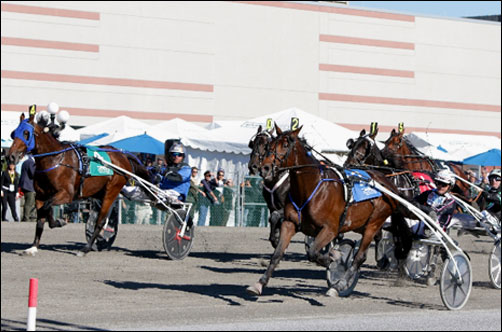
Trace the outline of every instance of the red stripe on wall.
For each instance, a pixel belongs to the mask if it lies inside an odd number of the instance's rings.
[[[236,2],[255,5],[269,6],[282,8],[312,11],[348,15],[359,16],[373,18],[392,20],[410,22],[415,22],[415,17],[410,15],[389,13],[368,10],[360,9],[354,9],[349,7],[345,8],[332,6],[326,6],[279,1],[236,1]]]
[[[381,97],[353,95],[329,93],[319,93],[319,100],[334,101],[356,102],[361,103],[386,104],[408,106],[430,107],[437,108],[459,109],[470,110],[496,112],[501,112],[501,105],[492,105],[468,103],[452,102],[428,100],[399,98]]]
[[[205,84],[158,81],[128,79],[84,76],[59,74],[40,73],[3,70],[1,72],[1,77],[7,79],[17,79],[41,81],[45,81],[62,82],[84,84],[108,85],[117,86],[124,86],[146,88],[168,89],[194,91],[207,92],[213,92],[214,88],[213,85]]]
[[[318,69],[322,71],[341,72],[362,74],[377,75],[390,76],[410,78],[414,78],[414,72],[412,71],[400,70],[379,68],[361,67],[340,65],[326,64],[320,64]]]
[[[63,17],[83,19],[94,20],[100,20],[100,13],[94,12],[85,11],[77,10],[72,10],[53,8],[25,5],[6,3],[1,2],[1,12],[13,12],[27,14],[43,15]]]
[[[406,126],[406,132],[423,132],[436,133],[455,134],[470,135],[474,135],[495,136],[501,138],[501,132],[494,132],[478,131],[468,130],[448,129],[430,128],[416,127],[412,127]],[[358,124],[336,123],[339,125],[351,130],[358,132],[368,125]],[[387,126],[379,124],[378,127],[381,132],[390,132],[398,127],[394,126]]]
[[[166,113],[136,111],[116,110],[92,109],[60,106],[60,108],[68,111],[73,116],[112,117],[116,117],[124,115],[143,120],[170,120],[174,118],[180,118],[187,121],[198,122],[207,122],[209,123],[213,121],[213,116],[210,115],[194,114]],[[28,105],[10,104],[1,104],[1,111],[22,112],[28,112]],[[46,110],[46,106],[37,106],[37,111]]]
[[[372,39],[352,37],[334,35],[330,35],[320,34],[319,40],[322,42],[341,43],[358,45],[369,46],[381,47],[401,49],[412,50],[416,49],[414,43],[383,40]]]
[[[31,39],[21,38],[5,37],[1,37],[1,44],[4,45],[19,46],[28,47],[43,48],[58,49],[76,51],[95,52],[99,52],[99,45],[93,44],[89,44],[68,42],[52,41]]]

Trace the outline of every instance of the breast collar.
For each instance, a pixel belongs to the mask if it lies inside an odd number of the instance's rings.
[[[272,206],[276,211],[277,209],[276,205],[275,207],[274,198],[274,193],[284,182],[289,176],[289,172],[285,172],[281,178],[275,184],[271,189],[266,186],[265,183],[263,185],[264,189],[268,191],[270,193],[271,197],[271,202]]]

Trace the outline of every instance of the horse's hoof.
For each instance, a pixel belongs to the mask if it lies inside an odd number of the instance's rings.
[[[249,295],[256,296],[260,296],[262,293],[263,286],[262,284],[258,282],[253,286],[249,286],[246,290],[246,291]]]
[[[22,255],[27,256],[35,256],[37,254],[38,250],[36,247],[32,247],[23,251]]]
[[[85,251],[78,251],[77,253],[77,257],[83,257],[88,253]]]
[[[338,297],[338,292],[333,288],[329,288],[327,292],[326,291],[326,296],[331,297]]]

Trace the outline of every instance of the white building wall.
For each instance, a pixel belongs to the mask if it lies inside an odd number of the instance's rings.
[[[43,106],[54,100],[72,114],[72,125],[86,125],[109,117],[127,115],[152,122],[178,117],[197,122],[231,119],[246,119],[292,107],[296,107],[351,129],[359,130],[377,120],[383,132],[396,127],[399,121],[412,130],[470,134],[501,135],[500,23],[470,20],[460,20],[393,14],[306,2],[100,2],[3,1],[2,6],[1,87],[2,111],[24,111],[32,102]]]

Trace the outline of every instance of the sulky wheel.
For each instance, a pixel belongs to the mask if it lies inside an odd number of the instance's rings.
[[[110,250],[114,241],[115,241],[118,231],[119,220],[118,219],[118,206],[116,200],[113,204],[108,214],[108,216],[105,220],[103,230],[101,231],[92,247],[94,251]],[[86,235],[86,240],[89,241],[93,234],[95,228],[98,215],[101,208],[101,202],[94,199],[89,199],[89,214],[86,223],[85,231]]]
[[[341,279],[344,274],[352,265],[357,250],[355,242],[349,239],[341,239],[331,250],[330,255],[334,256],[336,260],[330,264],[327,270],[327,275],[328,287],[335,288],[336,283]],[[359,269],[348,282],[349,286],[345,289],[341,291],[337,291],[339,297],[346,297],[350,295],[354,289],[358,281],[359,275]]]
[[[391,232],[383,230],[382,233],[382,237],[375,247],[375,258],[377,267],[381,270],[392,270],[398,267],[397,260],[394,254],[395,249],[395,245],[393,237]]]
[[[493,248],[489,256],[489,272],[490,280],[494,288],[501,289],[501,242],[499,238],[495,243]]]
[[[440,282],[440,292],[443,303],[449,310],[459,310],[465,305],[469,297],[472,287],[472,269],[469,260],[465,254],[461,252],[454,252],[451,259],[447,258],[443,266]],[[453,259],[455,261],[458,267],[458,272],[453,263]]]
[[[179,209],[174,211],[176,212],[182,220],[179,219],[174,212],[170,213],[164,225],[163,234],[163,242],[165,251],[170,259],[175,260],[182,260],[188,255],[191,249],[194,233],[194,227],[191,218],[189,220],[184,235],[180,236],[184,220],[186,216],[186,211],[182,209]]]
[[[411,249],[407,257],[404,268],[406,273],[411,279],[415,280],[423,277],[428,274],[428,270],[430,250],[429,246],[425,245],[419,241],[414,241]]]

